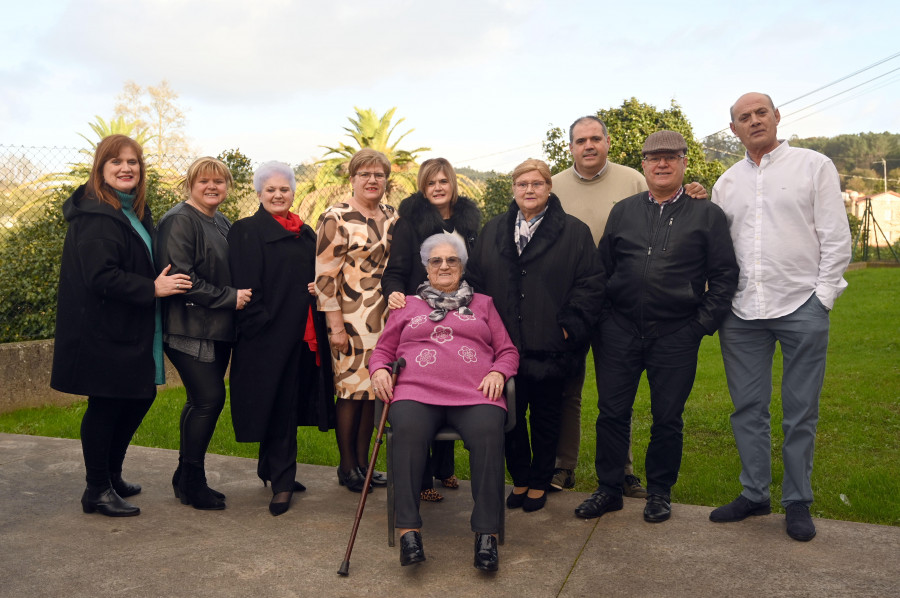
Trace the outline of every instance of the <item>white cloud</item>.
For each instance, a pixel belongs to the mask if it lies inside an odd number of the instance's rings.
[[[222,101],[266,101],[273,94],[315,93],[326,89],[365,87],[385,78],[479,65],[513,49],[507,29],[523,18],[498,4],[467,0],[436,11],[429,2],[355,2],[327,3],[227,0],[215,3],[191,1],[135,0],[125,5],[118,1],[100,0],[90,3],[72,3],[58,24],[43,40],[50,59],[60,67],[80,70],[105,86],[118,86],[127,79],[155,82],[166,77],[181,94]]]

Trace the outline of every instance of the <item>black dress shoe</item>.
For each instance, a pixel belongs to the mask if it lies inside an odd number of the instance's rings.
[[[301,492],[306,491],[307,488],[303,484],[298,481],[294,481],[293,487],[293,491],[296,492]]]
[[[476,533],[475,545],[474,564],[475,568],[485,571],[498,571],[499,559],[497,545],[497,538],[490,534]]]
[[[739,495],[734,501],[713,510],[709,515],[709,519],[714,522],[733,522],[740,521],[750,516],[756,516],[767,515],[771,513],[771,507],[770,498],[760,502],[751,501],[742,495]]]
[[[373,473],[371,480],[372,485],[381,487],[387,485],[387,479],[386,475],[382,472],[375,470]],[[359,469],[364,479],[367,474],[368,469],[366,465],[366,467],[360,467]]]
[[[121,472],[110,475],[111,486],[120,497],[124,498],[136,495],[141,492],[142,488],[139,484],[133,484],[123,480]]]
[[[623,500],[621,495],[612,495],[599,488],[575,509],[575,514],[579,517],[587,519],[595,518],[599,517],[608,512],[620,510],[623,508]]]
[[[400,562],[401,566],[406,566],[422,562],[426,560],[422,543],[422,539],[420,533],[413,530],[402,535],[400,539]]]
[[[786,533],[793,539],[799,541],[809,541],[814,538],[816,534],[816,530],[809,511],[809,507],[802,503],[793,502],[787,505],[785,509],[786,525]]]
[[[365,484],[365,477],[359,468],[354,468],[348,473],[345,474],[338,466],[337,472],[340,485],[347,487],[347,489],[353,492],[361,493]],[[372,492],[372,486],[370,485],[367,490],[368,493]]]
[[[535,498],[528,497],[526,492],[526,497],[522,505],[523,512],[533,512],[541,509],[545,506],[547,499],[547,491],[542,496]]]
[[[129,503],[120,497],[111,486],[94,486],[88,485],[81,499],[81,501],[84,513],[91,513],[98,512],[106,516],[115,517],[120,517],[135,516],[140,514],[140,509],[136,506]]]
[[[278,516],[288,511],[291,503],[293,491],[288,492],[280,492],[275,494],[269,504],[269,511],[274,516]],[[284,495],[287,495],[286,500],[275,501],[279,498],[284,499]]]
[[[527,495],[527,491],[520,494],[516,494],[515,492],[511,492],[508,496],[506,500],[506,504],[507,508],[512,509],[521,508],[525,502]]]
[[[652,523],[662,522],[668,520],[671,515],[671,505],[669,496],[649,493],[643,515],[645,521]]]

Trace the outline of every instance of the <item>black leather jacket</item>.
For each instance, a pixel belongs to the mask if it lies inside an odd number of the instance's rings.
[[[169,274],[184,273],[190,276],[193,286],[187,293],[163,299],[163,329],[165,333],[200,339],[230,342],[234,341],[234,316],[238,290],[232,287],[226,236],[231,226],[230,222],[218,211],[212,219],[184,202],[170,209],[158,223],[155,254],[157,269],[161,270],[168,264],[173,265]]]
[[[599,248],[606,279],[606,303],[619,323],[638,337],[654,338],[666,335],[690,324],[699,337],[714,333],[731,308],[731,300],[737,288],[738,270],[726,217],[720,207],[707,200],[694,199],[684,195],[662,209],[644,192],[618,202],[611,211]]]

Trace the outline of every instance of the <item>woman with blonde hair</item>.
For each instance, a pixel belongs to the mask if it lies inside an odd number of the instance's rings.
[[[193,284],[187,293],[163,301],[165,352],[181,377],[187,396],[180,418],[179,463],[172,480],[175,495],[184,503],[203,510],[225,509],[224,495],[208,487],[205,472],[205,455],[226,399],[224,379],[234,339],[234,311],[244,309],[252,296],[251,289],[237,289],[232,284],[229,266],[229,249],[227,237],[231,222],[218,211],[234,181],[227,166],[216,158],[202,157],[189,166],[183,186],[186,200],[170,209],[159,221],[157,236],[157,265],[172,263],[172,271],[189,275]]]

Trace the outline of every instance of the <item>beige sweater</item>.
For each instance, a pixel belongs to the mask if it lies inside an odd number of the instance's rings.
[[[573,166],[552,177],[552,190],[559,198],[565,212],[578,218],[590,227],[594,242],[598,243],[603,233],[609,213],[615,203],[628,197],[647,190],[646,182],[644,176],[632,168],[609,162],[607,168],[602,175],[592,181],[586,181],[577,175]]]

